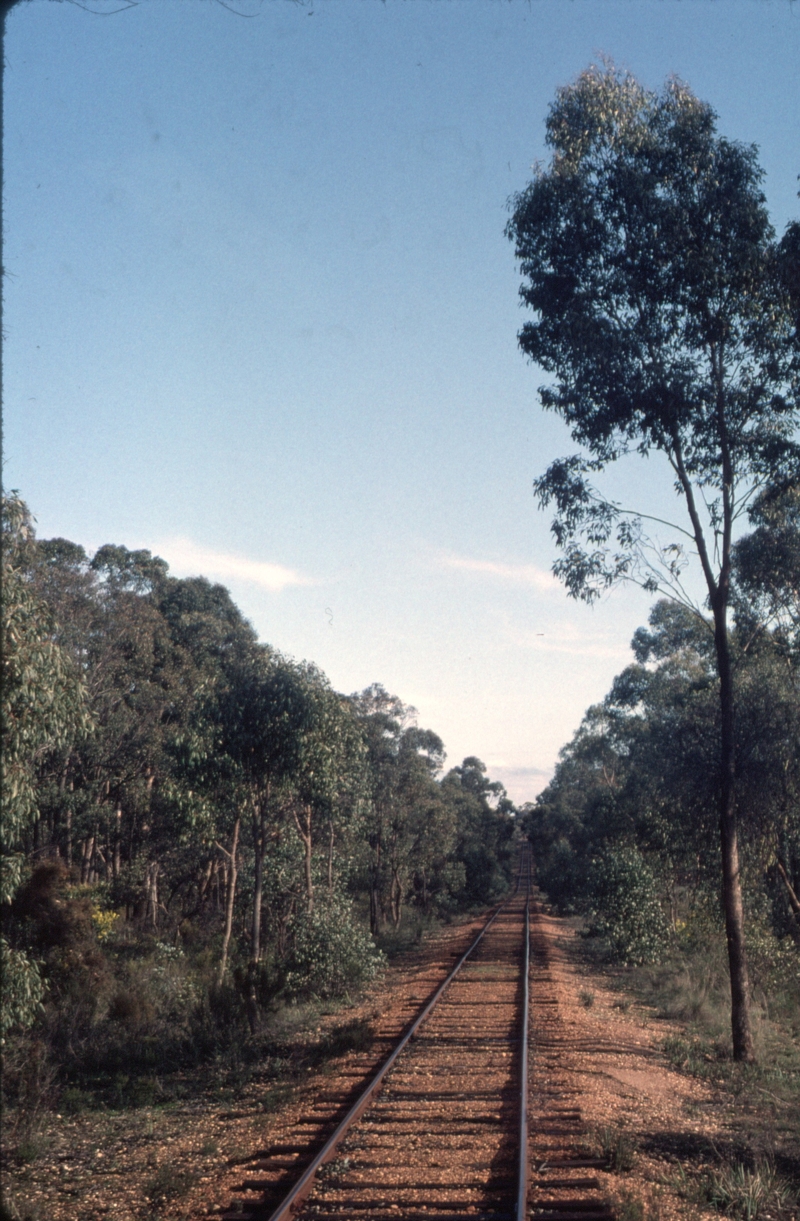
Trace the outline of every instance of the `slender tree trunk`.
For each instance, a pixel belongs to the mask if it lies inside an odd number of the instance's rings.
[[[755,1057],[749,1010],[749,984],[746,960],[736,809],[736,757],[734,727],[734,690],[727,622],[730,586],[733,509],[731,495],[733,476],[725,418],[724,390],[720,379],[717,398],[718,425],[723,464],[722,497],[722,531],[719,576],[715,577],[692,486],[685,468],[678,433],[674,435],[674,466],[685,495],[693,532],[708,590],[713,613],[715,646],[720,689],[721,733],[720,778],[720,828],[723,904],[728,952],[731,993],[731,1022],[734,1060],[752,1062]],[[722,366],[721,354],[715,354],[715,368],[719,376]]]
[[[374,847],[374,852],[370,874],[370,889],[369,893],[370,907],[370,929],[373,936],[379,934],[381,922],[380,896],[379,892],[381,869],[381,841],[379,837]]]
[[[213,855],[209,860],[200,882],[198,900],[200,908],[204,904],[211,884],[216,862]]]
[[[715,638],[720,685],[721,737],[720,834],[722,862],[723,901],[731,987],[731,1021],[734,1060],[752,1062],[755,1056],[749,1009],[749,983],[745,948],[743,907],[738,842],[736,799],[736,762],[734,728],[734,690],[725,611],[724,607],[715,610]]]
[[[333,871],[334,851],[334,844],[335,830],[332,818],[329,825],[329,841],[328,858],[327,881],[329,895],[333,895],[334,885],[334,875]]]
[[[402,909],[402,887],[397,872],[393,870],[391,896],[392,919],[395,928],[399,927]]]
[[[80,880],[82,885],[88,884],[90,878],[91,862],[94,846],[94,836],[88,836],[82,841],[81,866]]]
[[[226,970],[228,953],[231,937],[236,885],[238,873],[237,862],[237,851],[240,826],[240,818],[237,817],[233,832],[230,852],[226,854],[229,858],[228,882],[226,898],[226,909],[224,934],[217,982],[220,987],[223,982]]]
[[[311,829],[312,819],[311,806],[305,806],[305,832],[303,836],[304,852],[304,866],[308,909],[309,915],[313,914],[314,908],[314,894],[312,874],[312,838]]]
[[[67,813],[65,802],[65,796],[68,773],[69,757],[68,755],[59,775],[58,787],[59,799],[57,809],[51,812],[49,829],[51,841],[56,837],[56,825],[61,830],[62,822],[66,825]],[[62,845],[58,845],[56,849],[56,855],[59,859],[62,854],[60,849]],[[63,845],[65,860],[67,855],[66,848],[66,841]],[[59,839],[64,840],[63,836],[59,835]]]
[[[268,791],[259,795],[253,803],[253,816],[252,820],[255,861],[251,939],[251,960],[249,965],[246,989],[246,1010],[251,1033],[256,1034],[259,1024],[259,1012],[257,990],[258,967],[261,955],[261,936],[263,885],[263,869],[266,833],[266,813],[268,798]]]
[[[112,875],[115,881],[119,877],[121,866],[121,844],[122,822],[122,810],[120,805],[118,804],[115,811],[115,818],[114,841],[112,861]]]
[[[279,958],[285,957],[288,940],[287,932],[289,919],[293,912],[293,906],[289,912],[278,920],[276,936],[276,946]]]
[[[258,963],[261,953],[261,920],[263,889],[264,825],[263,810],[262,804],[257,802],[254,806],[252,822],[255,859],[252,921],[251,938],[251,960],[253,964]]]
[[[146,878],[146,890],[147,894],[146,907],[146,917],[152,925],[153,929],[157,929],[158,919],[158,878],[161,866],[156,862],[150,862],[147,867]]]
[[[67,867],[71,870],[73,862],[73,814],[71,802],[66,807],[65,819],[66,839],[66,861]]]
[[[109,882],[110,872],[108,861],[108,847],[107,842],[105,852],[99,847],[96,839],[95,844],[95,850],[94,859],[102,868],[104,881]],[[95,881],[100,877],[100,870],[96,862],[94,866]]]

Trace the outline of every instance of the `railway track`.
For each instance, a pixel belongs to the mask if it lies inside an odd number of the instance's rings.
[[[532,904],[529,854],[521,856],[513,895],[495,911],[445,980],[436,989],[363,1089],[344,1079],[318,1099],[316,1112],[297,1127],[296,1140],[271,1146],[250,1169],[223,1221],[472,1221],[604,1221],[614,1215],[598,1196],[600,1183],[585,1173],[600,1162],[574,1153],[582,1129],[579,1109],[563,1098],[546,1099],[544,1113],[535,1121],[533,1143],[528,1132],[528,1058],[531,1041],[529,992]],[[534,944],[533,977],[546,976],[546,962]],[[552,1041],[544,1055],[558,1054]],[[536,1160],[531,1171],[532,1142]]]

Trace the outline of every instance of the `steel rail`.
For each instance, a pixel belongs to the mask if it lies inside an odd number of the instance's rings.
[[[527,875],[527,892],[525,912],[525,931],[523,981],[523,1007],[521,1045],[520,1088],[519,1157],[518,1186],[516,1208],[516,1221],[526,1221],[529,1181],[528,1160],[528,1054],[529,1020],[530,936],[530,896],[531,888],[530,847],[526,852]]]
[[[497,909],[415,1020],[412,1025],[380,1068],[369,1085],[356,1101],[325,1144],[306,1169],[301,1177],[270,1217],[268,1221],[288,1221],[313,1188],[314,1180],[319,1169],[333,1157],[340,1143],[350,1128],[370,1106],[381,1084],[399,1056],[483,938],[485,934],[510,901],[506,900]]]

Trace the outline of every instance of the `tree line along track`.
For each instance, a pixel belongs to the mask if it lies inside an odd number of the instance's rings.
[[[511,897],[496,910],[354,1101],[348,1088],[327,1092],[320,1105],[334,1110],[325,1135],[309,1141],[299,1122],[296,1143],[274,1144],[257,1164],[250,1163],[251,1176],[240,1184],[235,1203],[222,1221],[415,1221],[520,1221],[529,1216],[586,1221],[614,1216],[594,1195],[595,1180],[573,1178],[595,1160],[556,1157],[552,1171],[541,1165],[530,1182],[528,1126],[528,1080],[530,947],[531,903],[530,854],[525,848],[518,861],[516,886]],[[544,1130],[572,1136],[576,1121],[576,1108],[549,1107]],[[308,1116],[308,1137],[319,1130],[320,1114]]]

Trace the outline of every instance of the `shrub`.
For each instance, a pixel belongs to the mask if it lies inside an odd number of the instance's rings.
[[[56,1081],[56,1069],[46,1042],[42,1038],[19,1034],[6,1039],[2,1059],[2,1086],[3,1124],[8,1133],[19,1141],[35,1135],[43,1123],[57,1096]]]
[[[660,957],[666,942],[668,927],[658,897],[654,875],[642,855],[634,848],[615,848],[607,851],[593,862],[590,877],[590,900],[593,931],[607,938],[615,959],[626,964],[639,964],[656,961]]]
[[[385,961],[368,932],[355,921],[350,904],[340,896],[334,895],[317,904],[312,914],[298,912],[293,925],[294,942],[286,978],[286,990],[289,995],[309,994],[324,998],[343,994],[349,987],[356,987],[373,978]]]

